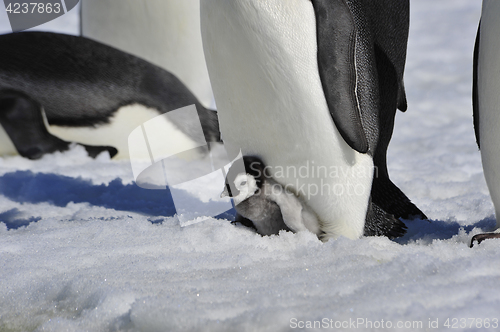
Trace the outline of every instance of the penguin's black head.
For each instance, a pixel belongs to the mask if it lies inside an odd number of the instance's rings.
[[[239,165],[235,164],[229,169],[226,178],[225,189],[222,196],[236,197],[240,195],[242,190],[246,190],[248,185],[252,191],[251,197],[256,190],[261,189],[265,179],[269,177],[266,167],[260,158],[253,156],[244,156],[243,160],[245,172],[242,172],[241,167],[236,167]]]
[[[257,157],[253,156],[245,156],[243,158],[245,169],[247,173],[255,178],[258,188],[261,189],[263,184],[266,178],[270,177],[269,173],[261,159]]]

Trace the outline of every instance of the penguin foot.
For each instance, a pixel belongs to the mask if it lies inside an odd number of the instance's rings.
[[[119,151],[115,148],[110,146],[97,146],[83,145],[87,152],[90,157],[95,158],[102,152],[107,151],[112,159],[118,152]]]
[[[395,218],[410,219],[417,219],[428,220],[427,216],[416,206],[411,201],[388,177],[376,177],[373,181],[372,191],[371,194],[373,203],[375,204],[388,213],[393,215]]]
[[[61,152],[69,150],[70,143],[62,140],[57,139],[55,140],[50,140],[34,145],[28,146],[24,146],[20,149],[18,149],[19,154],[24,157],[29,159],[34,160],[40,159],[43,155],[53,153],[57,151]],[[116,148],[108,146],[93,146],[83,145],[87,152],[90,157],[95,158],[102,152],[107,151],[112,159],[118,152]]]
[[[398,238],[402,236],[406,233],[407,229],[406,225],[400,220],[393,215],[388,213],[381,208],[377,205],[372,202],[369,206],[364,229],[364,236],[386,236],[390,239]]]
[[[474,244],[475,241],[477,241],[478,245],[483,241],[487,239],[496,239],[500,238],[500,233],[480,233],[482,234],[477,234],[471,238],[470,248],[472,248]]]
[[[46,129],[40,105],[35,101],[21,92],[10,90],[0,91],[0,124],[6,132],[20,155],[26,158],[34,160],[40,158],[45,154],[57,151],[66,151],[69,147],[69,143],[50,134]]]
[[[44,155],[58,151],[62,152],[68,150],[70,146],[70,142],[61,139],[49,133],[45,124],[40,105],[30,97],[19,91],[0,91],[0,124],[9,136],[19,154],[24,157],[33,160],[39,159]],[[89,155],[94,158],[104,151],[108,151],[111,157],[115,156],[118,151],[114,147],[106,146],[91,146],[82,144]]]
[[[57,151],[63,152],[68,150],[70,146],[70,143],[60,139],[47,133],[47,135],[41,135],[38,137],[38,141],[31,140],[22,142],[22,144],[19,144],[19,141],[13,141],[19,154],[23,157],[33,160],[38,160],[46,154],[53,153]]]

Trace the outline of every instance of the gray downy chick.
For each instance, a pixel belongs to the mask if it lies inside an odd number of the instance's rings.
[[[315,214],[296,196],[285,188],[271,177],[264,164],[259,158],[251,156],[244,156],[243,160],[246,172],[242,172],[238,167],[231,167],[228,172],[226,179],[226,186],[220,197],[232,197],[238,214],[251,221],[259,234],[264,235],[278,234],[280,230],[290,230],[294,232],[305,231],[309,231],[319,236],[321,233],[319,220]]]

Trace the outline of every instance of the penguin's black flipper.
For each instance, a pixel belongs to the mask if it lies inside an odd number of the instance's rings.
[[[397,218],[409,218],[413,216],[427,220],[425,214],[416,207],[401,190],[390,181],[386,161],[387,148],[393,133],[394,119],[397,108],[406,111],[407,105],[403,79],[409,23],[409,2],[401,0],[396,3],[390,0],[361,2],[347,2],[343,0],[312,0],[316,16],[318,51],[318,65],[323,89],[332,118],[342,137],[350,147],[361,153],[372,153],[377,173],[373,183],[372,195],[374,203]],[[356,45],[356,33],[365,33],[362,38],[367,44]],[[373,99],[372,93],[378,92],[378,100]],[[367,55],[364,57],[356,57],[357,53]],[[373,110],[378,110],[377,116],[372,115]],[[371,42],[374,48],[368,47]]]
[[[359,107],[356,93],[357,75],[355,66],[356,40],[356,27],[353,15],[344,0],[312,0],[316,16],[318,52],[318,66],[323,89],[331,116],[342,137],[350,147],[361,153],[368,153],[369,145],[362,123],[360,107]]]
[[[19,154],[24,157],[31,159],[39,159],[45,154],[60,151],[64,151],[68,150],[70,143],[50,134],[46,129],[41,109],[41,105],[26,95],[18,91],[4,90],[0,92],[0,123],[10,138]],[[108,151],[112,158],[117,152],[116,148],[105,146],[93,146],[83,145],[91,157],[95,157],[100,153],[104,151]]]
[[[388,213],[395,216],[396,218],[409,219],[420,219],[425,220],[429,218],[417,207],[409,199],[388,177],[382,176],[375,176],[373,182],[371,193],[372,202]]]
[[[478,62],[480,39],[480,31],[481,23],[479,23],[478,29],[476,37],[473,58],[473,87],[472,91],[473,107],[473,121],[476,140],[478,146],[480,149],[480,142],[479,121],[479,117],[478,94]]]
[[[392,215],[386,212],[379,207],[376,203],[371,202],[368,207],[364,231],[364,236],[386,236],[390,239],[392,239],[403,236],[406,232],[407,228],[405,224],[400,220],[396,218]]]

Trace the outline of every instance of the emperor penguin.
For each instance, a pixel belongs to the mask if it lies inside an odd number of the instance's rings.
[[[200,29],[200,0],[82,0],[81,9],[81,35],[96,40],[142,58],[171,72],[190,89],[200,102],[206,107],[211,107],[213,102],[213,96],[204,55]]]
[[[16,153],[31,159],[37,159],[47,153],[67,150],[71,141],[83,144],[90,155],[95,156],[105,150],[112,156],[127,158],[129,153],[128,137],[131,131],[145,122],[162,114],[168,113],[155,123],[156,132],[161,136],[164,152],[195,149],[198,145],[192,130],[201,124],[206,142],[220,142],[217,113],[202,106],[186,86],[173,74],[142,59],[87,38],[46,32],[21,32],[23,33],[0,35],[0,154]],[[169,117],[168,112],[191,105],[196,105],[198,118],[183,116]],[[150,141],[155,139],[155,135],[148,137]]]
[[[474,52],[473,91],[473,111],[476,140],[481,152],[481,156],[485,179],[495,208],[496,226],[494,232],[475,235],[471,241],[471,248],[476,240],[479,243],[485,239],[494,238],[500,238],[500,119],[500,41],[498,37],[500,33],[500,1],[492,0],[483,0],[481,18],[478,30]]]
[[[386,162],[386,149],[392,134],[396,109],[407,110],[403,79],[409,21],[409,2],[384,0],[202,0],[201,5],[201,28],[206,59],[218,110],[221,131],[226,147],[231,155],[236,155],[241,148],[243,155],[258,155],[267,166],[272,177],[304,202],[318,217],[326,240],[340,236],[356,239],[365,234],[365,225],[380,225],[401,222],[394,217],[425,216],[388,178]],[[376,231],[370,230],[368,236]]]

